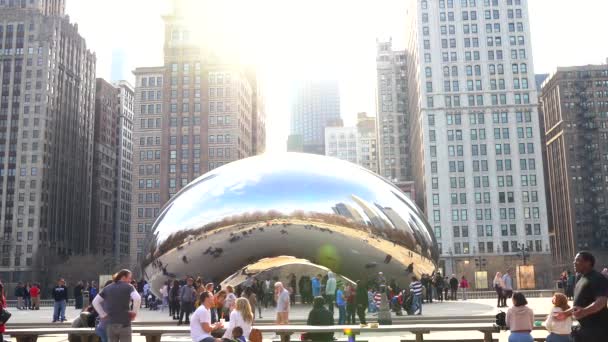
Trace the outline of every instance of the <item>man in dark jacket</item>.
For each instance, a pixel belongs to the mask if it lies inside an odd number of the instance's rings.
[[[18,301],[17,306],[18,309],[21,310],[24,308],[24,301],[25,293],[25,289],[22,283],[20,282],[19,282],[16,287],[15,290],[15,297],[16,295]]]
[[[83,307],[83,291],[84,287],[82,281],[79,281],[75,287],[74,290],[75,305],[75,309],[82,309]]]
[[[321,297],[317,297],[313,299],[313,308],[310,312],[307,321],[307,325],[316,326],[329,326],[334,325],[334,321],[333,316],[325,306],[325,300]],[[318,342],[328,342],[333,341],[333,333],[306,333],[306,340]]]
[[[445,283],[444,285],[444,280],[441,274],[439,273],[438,272],[435,276],[435,281],[434,281],[436,289],[437,289],[437,300],[441,302],[443,302],[444,298],[443,294]]]
[[[450,299],[452,300],[456,300],[459,282],[455,275],[453,273],[452,276],[449,281],[450,288],[451,292],[450,293]]]
[[[356,296],[355,300],[356,302],[356,306],[357,314],[362,325],[366,325],[366,314],[365,312],[368,305],[368,296],[367,292],[368,290],[366,285],[359,280],[357,280]]]
[[[62,322],[66,321],[65,315],[66,305],[68,297],[68,290],[65,284],[65,280],[61,278],[58,280],[57,285],[52,291],[52,295],[54,299],[54,304],[53,323],[60,321]]]

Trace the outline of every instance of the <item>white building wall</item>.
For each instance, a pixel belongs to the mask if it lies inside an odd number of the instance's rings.
[[[410,72],[410,86],[415,85],[420,96],[417,103],[413,101],[412,122],[418,125],[418,146],[424,149],[418,168],[426,195],[425,209],[441,246],[442,257],[447,260],[454,256],[485,254],[490,255],[514,254],[513,247],[530,243],[534,253],[548,253],[549,246],[540,135],[528,14],[527,1],[461,0],[416,0],[408,12],[410,37],[408,50],[412,55],[407,58],[416,72]],[[501,192],[513,194],[513,202],[500,203]],[[536,202],[526,201],[533,191],[536,195]],[[462,227],[468,227],[468,237],[462,237]],[[503,236],[500,225],[507,225],[507,235]],[[527,234],[525,225],[532,225],[532,235]],[[530,159],[534,159],[535,169],[529,171]],[[501,209],[506,210],[507,218],[501,219]],[[525,144],[525,153],[520,153],[520,143]],[[459,227],[460,238],[454,235],[455,227]],[[522,89],[523,79],[527,79],[527,89]],[[469,80],[474,84],[470,92],[467,87]],[[518,129],[523,129],[523,138],[518,137]],[[478,227],[483,225],[483,234],[478,234]],[[520,163],[520,159],[526,159],[526,168]],[[469,103],[469,96],[474,96],[475,103]],[[487,155],[480,155],[483,144]],[[516,229],[512,234],[509,225],[515,225]],[[512,180],[512,186],[506,186],[507,179]],[[477,210],[482,210],[483,216],[477,217]],[[488,253],[489,243],[493,245],[492,252]],[[495,129],[500,129],[500,136],[495,135]],[[511,37],[515,37],[515,45],[511,45]],[[508,245],[508,253],[503,246],[505,241]],[[527,69],[525,73],[520,72],[523,65]],[[517,56],[511,54],[511,50],[517,50]],[[502,57],[498,60],[498,51],[502,51]],[[459,172],[459,162],[465,171]],[[457,168],[450,171],[450,163]],[[505,168],[510,159],[510,170]],[[450,273],[450,262],[445,263]],[[455,137],[458,130],[461,140]],[[501,46],[496,46],[498,36]],[[517,74],[512,64],[517,65]],[[486,235],[491,227],[491,236]],[[468,254],[463,248],[468,245]],[[484,253],[480,252],[480,242]],[[451,199],[455,194],[457,201]],[[535,184],[530,182],[535,177]]]

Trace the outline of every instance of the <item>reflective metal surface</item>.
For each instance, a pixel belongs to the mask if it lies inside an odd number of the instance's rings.
[[[228,285],[235,287],[239,285],[246,287],[253,285],[253,278],[257,278],[260,280],[272,279],[276,277],[283,280],[289,278],[291,274],[297,275],[299,280],[299,277],[306,275],[310,278],[319,274],[323,276],[332,271],[324,266],[313,264],[309,260],[297,258],[290,256],[277,256],[279,257],[265,258],[236,271],[235,273],[224,280],[221,284],[223,289]],[[337,280],[346,283],[355,284],[352,280],[342,276],[336,275]]]
[[[438,257],[437,244],[423,213],[394,185],[375,174],[352,163],[324,156],[294,153],[259,156],[237,161],[214,170],[195,180],[174,197],[164,208],[153,227],[153,233],[148,245],[148,254],[143,264],[145,274],[156,293],[166,279],[188,275],[199,276],[206,280],[220,282],[238,270],[263,258],[285,255],[307,259],[354,280],[374,277],[381,270],[388,280],[393,279],[402,284],[408,284],[410,271],[417,275],[434,271]]]

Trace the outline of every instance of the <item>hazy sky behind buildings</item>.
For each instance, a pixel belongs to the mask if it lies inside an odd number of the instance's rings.
[[[407,0],[310,0],[306,1],[286,0],[223,0],[214,2],[218,4],[216,17],[235,31],[253,52],[251,57],[260,65],[265,81],[265,89],[267,97],[268,149],[272,151],[285,150],[289,124],[289,85],[293,80],[305,78],[336,78],[341,81],[342,115],[346,124],[354,124],[356,112],[365,111],[375,116],[375,87],[376,81],[375,48],[376,38],[392,38],[396,48],[403,48],[406,33],[405,20]],[[171,8],[167,0],[67,0],[67,9],[72,21],[77,23],[90,48],[97,53],[97,76],[112,80],[125,79],[133,81],[132,70],[137,67],[162,65],[164,28],[161,16]],[[606,63],[608,56],[608,45],[605,41],[608,29],[605,24],[605,16],[608,11],[608,0],[529,0],[535,73],[550,73],[558,66]]]

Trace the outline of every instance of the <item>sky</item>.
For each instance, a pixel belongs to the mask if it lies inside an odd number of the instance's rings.
[[[407,0],[219,0],[214,17],[218,24],[227,24],[231,37],[247,44],[255,52],[250,57],[256,61],[263,77],[267,108],[267,150],[272,151],[285,151],[289,125],[289,86],[293,81],[301,79],[339,79],[341,86],[341,112],[346,125],[353,125],[358,112],[367,112],[375,116],[375,55],[376,39],[392,38],[395,48],[403,48],[406,31],[404,19]],[[113,81],[121,79],[133,80],[132,70],[138,67],[162,65],[164,30],[161,16],[169,10],[169,0],[67,0],[67,11],[72,22],[78,23],[80,32],[97,56],[97,76]],[[608,45],[605,40],[608,33],[605,17],[608,12],[608,0],[529,0],[535,73],[550,73],[558,66],[564,66],[607,63]]]

